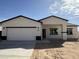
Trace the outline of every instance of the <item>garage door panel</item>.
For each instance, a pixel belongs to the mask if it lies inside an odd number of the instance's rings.
[[[7,28],[7,39],[10,40],[35,40],[36,34],[36,30],[37,32],[36,28]]]

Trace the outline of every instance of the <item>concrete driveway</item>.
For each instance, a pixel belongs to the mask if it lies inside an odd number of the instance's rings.
[[[31,56],[35,45],[35,41],[1,41],[0,44],[0,59],[30,59],[30,55]]]

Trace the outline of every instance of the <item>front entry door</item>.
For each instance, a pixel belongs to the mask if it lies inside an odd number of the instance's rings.
[[[42,34],[43,38],[46,38],[46,29],[42,29]]]

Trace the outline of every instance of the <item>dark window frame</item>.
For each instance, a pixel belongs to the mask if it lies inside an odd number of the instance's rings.
[[[58,35],[58,30],[57,32],[58,28],[50,28],[50,35]]]
[[[67,35],[73,35],[73,28],[67,28]]]

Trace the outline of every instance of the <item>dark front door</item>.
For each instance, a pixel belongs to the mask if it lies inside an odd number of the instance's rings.
[[[43,38],[46,38],[46,29],[42,29],[42,34]]]

